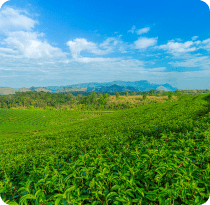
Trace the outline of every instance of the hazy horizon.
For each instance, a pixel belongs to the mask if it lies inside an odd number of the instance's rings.
[[[64,86],[82,83],[122,81],[135,81],[146,80],[151,83],[158,84],[168,83],[173,87],[184,90],[203,89],[210,89],[210,11],[208,5],[201,0],[171,1],[162,0],[158,1],[122,1],[117,0],[102,2],[96,2],[91,0],[70,2],[65,0],[59,2],[46,0],[46,1],[31,0],[23,1],[11,0],[4,3],[0,11],[0,87],[22,88],[54,86]]]

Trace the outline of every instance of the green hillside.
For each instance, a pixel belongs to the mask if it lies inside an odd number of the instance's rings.
[[[139,107],[124,110],[106,111],[97,111],[41,110],[0,109],[0,158],[0,190],[1,198],[8,204],[52,205],[75,204],[108,204],[175,205],[185,204],[198,205],[204,204],[210,196],[210,112],[210,94],[204,94],[195,96],[189,95],[179,96],[178,100],[171,102],[149,104]]]

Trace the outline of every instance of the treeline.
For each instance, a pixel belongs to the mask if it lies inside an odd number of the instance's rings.
[[[71,93],[70,92],[66,94],[58,94],[46,92],[40,91],[42,92],[30,91],[28,92],[19,92],[15,94],[11,94],[6,96],[0,96],[0,108],[32,108],[41,108],[48,109],[53,108],[60,109],[64,107],[72,108],[79,107],[81,108],[86,107],[91,108],[95,108],[95,109],[104,107],[107,103],[110,95],[107,93],[101,94],[98,96],[95,92],[89,94],[91,95],[87,96],[83,96],[79,94],[75,96]]]
[[[110,103],[110,98],[108,97],[115,95],[117,100],[120,95],[131,96],[142,95],[144,101],[147,97],[145,96],[168,96],[168,99],[172,99],[172,95],[178,96],[177,95],[185,94],[184,91],[178,91],[180,90],[168,92],[162,91],[152,90],[150,91],[138,91],[134,92],[130,91],[129,92],[103,93],[97,93],[93,92],[86,96],[81,96],[83,95],[73,92],[74,93],[67,92],[69,93],[55,93],[31,91],[25,92],[17,92],[16,94],[12,94],[4,96],[0,96],[0,108],[4,108],[8,109],[13,108],[21,108],[32,109],[36,108],[47,109],[63,109],[63,108],[67,109],[78,108],[82,110],[87,109],[93,110],[94,109],[110,109],[129,108],[133,107],[138,106],[130,103],[131,102],[122,103],[118,103],[114,102]],[[185,93],[186,95],[190,93]]]

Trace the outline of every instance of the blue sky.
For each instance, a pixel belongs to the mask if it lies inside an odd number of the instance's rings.
[[[147,80],[151,83],[162,84],[167,83],[179,89],[210,89],[210,11],[208,5],[199,0],[179,0],[173,1],[169,0],[125,1],[112,0],[102,1],[84,0],[86,1],[48,0],[43,1],[37,0],[10,0],[5,3],[0,10],[0,87],[7,87],[18,88],[25,87],[56,86],[95,82],[109,82],[117,80],[132,81]]]

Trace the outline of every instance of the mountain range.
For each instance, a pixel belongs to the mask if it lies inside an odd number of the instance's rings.
[[[41,91],[55,93],[60,93],[78,91],[99,92],[113,92],[134,91],[143,91],[158,90],[171,91],[175,91],[178,89],[174,87],[167,83],[165,84],[154,84],[150,83],[146,80],[142,80],[140,81],[136,81],[132,82],[128,81],[115,81],[104,83],[99,83],[95,82],[91,83],[86,83],[76,84],[64,86],[56,86],[36,87],[32,86],[31,88],[25,88],[15,89],[8,87],[3,87],[5,88],[0,87],[0,95],[3,95],[14,94],[17,92],[23,92],[32,91],[34,90],[38,92]]]

